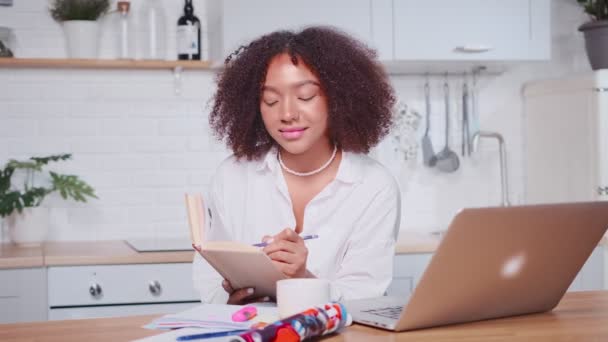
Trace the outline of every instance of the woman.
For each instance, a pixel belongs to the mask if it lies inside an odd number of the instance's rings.
[[[333,301],[379,296],[385,292],[391,281],[394,250],[400,216],[399,189],[394,179],[384,167],[365,155],[390,129],[394,93],[383,70],[375,60],[375,53],[344,33],[325,27],[311,27],[300,32],[278,31],[261,37],[227,57],[225,68],[217,78],[218,87],[210,117],[210,123],[217,136],[226,142],[234,154],[220,165],[213,180],[207,200],[210,225],[205,238],[212,240],[233,240],[251,244],[263,241],[271,242],[264,250],[279,270],[289,277],[318,277],[330,280]],[[194,263],[194,280],[204,302],[220,302],[234,304],[267,299],[256,296],[255,289],[234,289],[197,254]],[[319,238],[304,242],[301,235],[316,234]]]

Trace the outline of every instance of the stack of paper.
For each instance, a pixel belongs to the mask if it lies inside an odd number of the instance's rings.
[[[188,327],[197,328],[202,328],[209,331],[220,331],[249,329],[253,325],[261,322],[270,323],[278,320],[278,313],[276,307],[262,306],[257,306],[257,316],[246,322],[236,322],[232,321],[232,314],[244,306],[234,305],[208,304],[202,304],[186,311],[174,314],[167,315],[157,319],[144,326],[144,328],[151,329],[160,329],[165,330]]]

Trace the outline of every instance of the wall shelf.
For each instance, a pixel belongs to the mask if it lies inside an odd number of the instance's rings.
[[[188,61],[178,60],[174,61],[154,60],[122,60],[100,59],[75,59],[53,58],[0,58],[0,68],[39,68],[80,69],[136,69],[159,70],[163,69],[172,70],[180,69],[185,70],[209,70],[213,69],[210,61]]]

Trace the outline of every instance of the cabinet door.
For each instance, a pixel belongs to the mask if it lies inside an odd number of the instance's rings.
[[[30,269],[12,269],[0,270],[0,323],[9,323],[47,320],[46,271],[42,268],[32,268]]]
[[[282,29],[300,29],[306,26],[315,25],[329,25],[337,27],[373,46],[372,21],[371,9],[372,5],[370,0],[334,0],[330,1],[320,0],[296,1],[272,0],[255,1],[247,0],[222,0],[222,9],[223,51],[227,54],[253,39],[270,32]],[[386,0],[381,0],[380,2],[385,4]]]
[[[608,87],[601,86],[596,89],[595,94],[596,100],[593,102],[595,107],[593,110],[597,117],[596,129],[597,151],[597,173],[598,185],[597,190],[598,196],[598,200],[608,200]],[[606,70],[604,75],[608,75],[608,70]],[[602,73],[605,71],[601,71],[598,73]]]
[[[532,57],[530,47],[534,40],[532,36],[533,20],[532,14],[534,13],[531,0],[458,0],[419,1],[409,0],[394,0],[395,59],[400,60],[507,60],[528,59]]]
[[[596,141],[593,133],[597,123],[596,118],[594,94],[589,91],[576,91],[571,88],[557,90],[558,82],[543,82],[549,90],[545,93],[536,93],[532,90],[524,94],[524,102],[525,152],[524,156],[525,176],[525,198],[527,204],[571,202],[580,201],[592,201],[597,199],[596,167],[597,151]]]

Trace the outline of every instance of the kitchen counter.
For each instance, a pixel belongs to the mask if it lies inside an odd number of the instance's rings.
[[[441,238],[439,234],[432,234],[420,232],[414,232],[402,231],[400,233],[395,246],[395,254],[405,254],[428,253],[433,253],[439,245]]]
[[[112,241],[48,241],[41,246],[33,247],[20,246],[8,243],[0,244],[0,269],[54,266],[116,264],[176,263],[192,262],[194,251],[176,251],[138,252],[124,241],[120,240]],[[432,253],[439,243],[439,238],[431,235],[406,233],[401,235],[396,247],[396,254],[419,253]]]
[[[22,246],[6,243],[0,243],[0,269],[23,268],[54,266],[81,265],[122,264],[172,263],[192,262],[194,251],[146,252],[137,252],[124,241],[49,241],[40,246]]]
[[[135,250],[124,241],[68,241],[64,242],[56,241],[44,243],[44,265],[49,266],[82,265],[105,264],[135,264],[158,263],[175,263],[192,262],[195,251],[172,251],[150,252],[138,252]]]
[[[41,267],[48,266],[85,265],[116,264],[176,263],[192,262],[194,251],[174,251],[138,252],[121,239],[113,241],[50,241],[40,246],[20,246],[8,243],[0,243],[0,269]],[[440,236],[421,232],[404,231],[400,233],[395,249],[395,254],[434,253],[440,242]],[[599,245],[608,246],[608,239],[605,235]]]
[[[0,243],[0,269],[23,268],[27,268],[42,267],[44,264],[42,246],[19,246],[8,243]]]
[[[402,231],[399,235],[395,248],[395,254],[405,254],[428,253],[433,253],[437,248],[441,240],[440,234],[431,234],[424,232],[406,231]],[[608,247],[608,235],[605,235],[599,242],[598,246]]]

